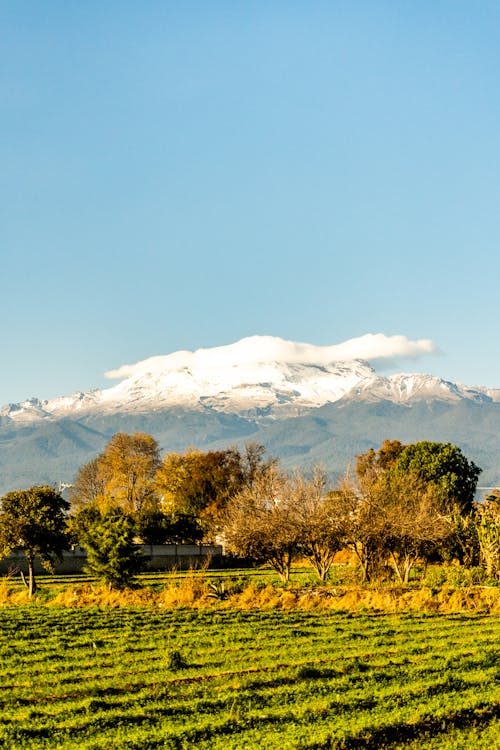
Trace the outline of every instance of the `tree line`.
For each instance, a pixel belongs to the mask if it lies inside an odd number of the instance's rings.
[[[38,555],[49,570],[63,549],[77,542],[88,550],[87,569],[112,586],[125,586],[140,568],[139,544],[223,541],[229,553],[270,564],[286,582],[294,559],[307,558],[321,581],[325,580],[338,551],[348,548],[357,559],[363,581],[379,580],[390,575],[405,584],[417,562],[456,560],[466,566],[483,565],[490,577],[500,579],[500,493],[495,492],[480,505],[473,502],[480,469],[453,444],[424,441],[407,445],[387,439],[378,450],[371,449],[356,457],[354,467],[332,485],[324,471],[316,467],[310,474],[285,472],[277,459],[266,457],[264,447],[250,442],[241,450],[234,448],[204,452],[192,449],[182,453],[169,453],[162,458],[157,440],[144,433],[116,433],[100,454],[78,470],[67,501],[51,487],[34,487],[5,494],[0,515],[0,554],[5,555],[16,548],[24,550],[28,562],[30,595],[35,591],[34,556]]]

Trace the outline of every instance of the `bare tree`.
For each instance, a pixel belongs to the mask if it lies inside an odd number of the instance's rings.
[[[425,482],[418,476],[412,473],[406,474],[389,474],[385,476],[380,488],[381,498],[381,507],[386,509],[387,531],[386,545],[390,560],[399,581],[408,583],[411,569],[420,558],[425,557],[431,552],[447,537],[452,533],[451,519],[445,514],[442,501],[434,485]]]
[[[327,482],[325,474],[318,466],[314,472],[312,479],[308,480],[298,473],[293,476],[290,483],[290,499],[297,522],[299,549],[311,564],[322,582],[326,579],[334,560],[335,555],[345,544],[346,529],[344,508],[337,494],[326,492]]]
[[[273,464],[267,471],[256,476],[251,486],[244,487],[230,502],[227,509],[227,521],[224,531],[228,549],[241,556],[249,557],[269,563],[277,572],[285,583],[289,580],[291,565],[298,548],[298,529],[293,505],[290,501],[290,479]]]
[[[77,509],[95,501],[104,493],[105,483],[99,470],[99,461],[96,457],[78,469],[75,479],[68,492],[69,500],[72,506]]]
[[[443,510],[442,499],[434,486],[414,473],[400,473],[371,466],[355,479],[347,477],[341,482],[339,489],[335,492],[344,509],[345,535],[361,566],[363,581],[371,581],[381,577],[388,562],[392,567],[396,576],[401,582],[408,582],[410,573],[417,560],[427,555],[441,543],[452,531],[450,520]]]
[[[378,472],[366,472],[360,477],[352,477],[349,471],[341,481],[338,487],[332,494],[341,513],[343,521],[347,545],[352,549],[358,559],[361,569],[363,582],[368,582],[380,577],[385,563],[387,532],[385,515],[380,505],[380,499],[375,490],[375,480]]]

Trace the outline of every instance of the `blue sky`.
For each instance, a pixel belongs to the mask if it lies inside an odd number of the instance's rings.
[[[401,369],[430,372],[462,382],[500,387],[500,359],[497,304],[500,273],[500,87],[500,6],[497,2],[421,1],[296,2],[292,0],[173,2],[3,0],[0,4],[0,162],[1,348],[0,405],[32,396],[44,398],[109,384],[103,372],[158,354],[228,343],[260,333],[327,346],[370,333],[432,339],[443,353],[400,365]]]

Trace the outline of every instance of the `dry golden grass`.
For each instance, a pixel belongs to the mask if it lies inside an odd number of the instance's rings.
[[[456,589],[444,587],[437,592],[425,587],[408,590],[400,588],[366,588],[359,586],[353,586],[341,588],[325,587],[307,590],[280,589],[269,586],[259,589],[252,584],[245,588],[243,592],[230,597],[226,605],[238,609],[267,609],[271,608],[286,609],[293,608],[323,610],[371,610],[385,612],[391,612],[400,610],[450,613],[454,612],[475,611],[500,613],[500,588],[477,587],[466,589]]]
[[[195,571],[191,570],[183,577],[179,579],[176,575],[176,570],[172,572],[163,590],[157,594],[156,600],[156,604],[161,607],[169,608],[182,607],[190,607],[197,608],[209,606],[213,601],[209,595],[209,590],[206,581],[204,568],[200,571]]]
[[[155,594],[151,590],[145,589],[135,589],[111,590],[107,587],[88,584],[87,585],[66,588],[61,591],[53,598],[46,602],[50,605],[72,607],[103,606],[115,607],[132,606],[144,606],[153,603]]]
[[[475,586],[465,587],[453,587],[445,585],[439,588],[420,587],[416,588],[381,586],[344,585],[340,586],[327,585],[305,588],[275,586],[271,584],[260,586],[251,581],[239,592],[222,591],[223,596],[219,596],[207,577],[206,570],[190,570],[183,576],[173,570],[160,590],[147,586],[121,590],[110,590],[106,587],[92,584],[64,585],[52,590],[44,588],[32,601],[39,605],[75,607],[104,606],[108,607],[153,606],[167,609],[220,607],[245,610],[273,609],[342,610],[356,611],[369,610],[382,612],[409,611],[452,613],[457,612],[478,612],[500,614],[500,587]],[[27,590],[15,586],[10,576],[0,578],[0,606],[29,603]]]

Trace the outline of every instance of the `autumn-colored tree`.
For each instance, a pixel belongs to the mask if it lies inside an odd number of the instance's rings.
[[[274,460],[263,460],[264,448],[255,444],[249,444],[242,455],[236,447],[224,450],[203,452],[194,449],[183,454],[171,453],[165,456],[156,474],[155,481],[156,491],[161,500],[162,510],[168,514],[176,513],[191,517],[199,517],[207,539],[213,537],[220,531],[224,521],[225,510],[229,500],[245,486],[250,486],[274,464]]]
[[[449,536],[445,538],[437,550],[437,557],[446,561],[456,560],[462,565],[467,568],[474,567],[480,565],[480,559],[481,555],[478,532],[478,512],[474,506],[468,513],[462,513],[456,508],[449,516],[451,527],[451,532]]]
[[[132,435],[120,432],[114,435],[99,456],[80,468],[70,491],[70,498],[73,506],[77,508],[93,502],[109,507],[113,505],[120,507],[128,513],[140,512],[145,507],[156,508],[154,477],[160,464],[159,446],[156,440],[146,433],[136,433]]]
[[[139,511],[146,505],[153,502],[154,494],[154,479],[156,472],[160,465],[160,458],[159,445],[153,437],[145,433],[137,433],[131,435],[123,433],[116,433],[106,446],[103,452],[98,458],[99,473],[104,483],[104,494],[112,499],[127,512]]]
[[[371,470],[354,477],[348,473],[340,482],[338,487],[331,493],[334,497],[344,525],[346,542],[358,559],[360,565],[363,581],[368,582],[381,577],[387,558],[387,546],[388,530],[386,522],[386,514],[382,505],[378,488],[379,474]]]
[[[346,523],[350,545],[358,557],[364,581],[370,581],[381,577],[389,564],[400,582],[408,582],[411,570],[419,559],[425,558],[438,548],[451,533],[450,514],[439,485],[411,467],[401,468],[401,460],[409,446],[405,447],[396,441],[386,441],[378,452],[371,451],[358,457],[355,478],[345,478],[338,491],[346,509]]]
[[[47,570],[53,571],[54,562],[61,557],[62,552],[68,544],[66,516],[70,504],[50,486],[35,486],[28,489],[10,492],[2,498],[2,510],[0,514],[0,556],[6,556],[18,548],[24,552],[27,561],[29,578],[28,587],[30,598],[37,589],[34,567],[35,557],[38,556]]]
[[[439,494],[432,483],[427,483],[417,475],[410,473],[405,474],[388,471],[381,476],[375,491],[378,495],[378,505],[384,516],[385,546],[398,580],[403,583],[408,583],[410,572],[417,561],[427,556],[452,533],[452,527]]]

